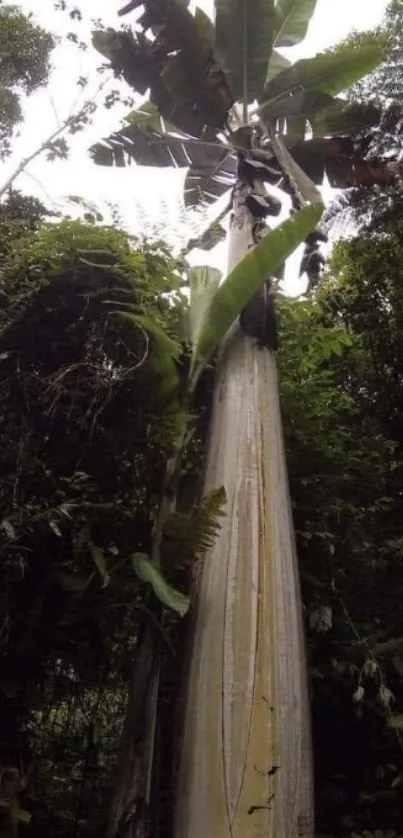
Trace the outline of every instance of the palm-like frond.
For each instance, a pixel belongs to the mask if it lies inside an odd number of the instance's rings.
[[[132,160],[138,165],[160,167],[188,167],[192,161],[201,165],[205,158],[205,148],[195,139],[179,132],[173,135],[157,130],[149,126],[142,127],[132,122],[100,142],[91,147],[90,153],[96,163],[100,165],[112,165],[121,166],[130,165]],[[223,151],[218,145],[218,154],[223,158]]]
[[[205,155],[199,164],[193,159],[186,177],[184,191],[184,198],[186,207],[193,207],[202,203],[209,204],[213,203],[234,185],[237,169],[237,160],[231,148],[223,147],[223,151],[217,150],[216,155],[211,154],[212,149],[208,150],[209,154]],[[215,157],[215,162],[212,162],[212,157]]]
[[[304,38],[307,32],[308,26],[316,7],[317,0],[277,0],[275,8],[274,31],[274,45],[278,47],[286,47],[293,46],[301,42]]]

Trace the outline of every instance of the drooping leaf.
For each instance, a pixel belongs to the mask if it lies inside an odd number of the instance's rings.
[[[149,333],[167,355],[173,358],[178,358],[181,352],[181,347],[179,343],[173,339],[150,317],[141,314],[126,312],[119,312],[119,317],[124,320],[142,328]]]
[[[349,138],[332,138],[330,139],[319,139],[303,141],[298,141],[290,145],[290,150],[294,159],[303,170],[316,185],[322,185],[328,160],[351,160],[354,156],[354,146],[352,142]]]
[[[188,167],[191,163],[198,167],[202,167],[207,157],[209,166],[224,159],[228,152],[217,140],[217,145],[205,146],[187,135],[177,132],[175,136],[163,132],[149,127],[142,127],[133,123],[124,127],[90,148],[90,154],[95,163],[99,165],[118,166],[130,165],[132,159],[137,165],[166,167],[170,166],[179,167]]]
[[[201,330],[203,327],[207,311],[218,288],[221,280],[221,272],[214,268],[207,266],[202,267],[194,267],[189,270],[188,275],[190,287],[189,320],[189,324],[190,340],[193,347],[197,346],[199,339]]]
[[[228,76],[230,87],[236,99],[251,102],[260,96],[266,80],[268,66],[271,53],[274,11],[274,0],[215,0],[216,20],[216,43],[218,55]]]
[[[184,191],[184,201],[186,207],[192,207],[202,204],[209,204],[213,203],[233,186],[237,168],[237,161],[232,151],[224,147],[222,151],[218,146],[217,148],[205,148],[203,153],[197,161],[194,156],[185,180]]]
[[[225,126],[228,112],[233,102],[224,72],[214,65],[214,52],[206,31],[206,24],[203,15],[193,16],[186,7],[175,0],[170,7],[169,23],[164,15],[163,7],[159,5],[148,6],[145,15],[140,19],[145,29],[152,25],[158,32],[157,40],[151,40],[143,33],[116,32],[112,29],[93,32],[93,43],[96,49],[109,60],[116,75],[122,76],[131,87],[143,94],[150,88],[150,99],[158,109],[163,118],[176,126],[179,130],[196,137],[205,132],[206,127],[217,129]],[[212,66],[216,67],[214,73],[210,72]]]
[[[317,0],[278,0],[275,9],[274,36],[274,45],[277,47],[288,47],[299,43],[305,38],[309,23],[314,13],[317,4]]]
[[[118,14],[119,16],[123,16],[138,8],[142,4],[143,0],[129,0],[129,3],[125,4],[120,10],[119,8]]]
[[[107,587],[110,581],[110,576],[108,572],[106,562],[105,553],[103,549],[91,543],[90,548],[92,557],[95,564],[97,568],[101,581],[103,587]]]
[[[370,128],[379,125],[381,116],[380,110],[373,103],[362,103],[356,102],[350,103],[340,100],[333,100],[332,104],[312,117],[309,118],[311,125],[314,137],[322,137],[334,135],[349,135],[365,128]]]
[[[142,104],[140,108],[132,111],[126,116],[126,120],[129,125],[133,124],[148,131],[150,129],[162,134],[174,131],[174,127],[169,123],[162,119],[160,112],[154,103],[149,101]]]
[[[26,824],[30,824],[32,817],[30,813],[24,809],[17,806],[10,806],[10,812],[12,819],[18,822]]]
[[[3,529],[7,537],[11,540],[15,540],[17,536],[16,535],[15,527],[14,526],[11,522],[6,519],[3,519],[0,523],[0,528]]]
[[[323,204],[316,204],[304,208],[265,236],[261,240],[234,269],[218,289],[205,313],[203,325],[200,331],[198,342],[193,351],[192,370],[197,378],[199,364],[203,364],[215,350],[231,325],[248,302],[259,290],[267,280],[306,237],[319,221],[323,210]]]
[[[294,93],[277,99],[265,109],[265,114],[275,117],[290,117],[295,116],[309,118],[333,104],[335,100],[329,94],[318,91],[310,91],[306,92],[299,90]]]
[[[261,111],[263,115],[278,98],[293,94],[298,90],[307,91],[318,91],[334,95],[349,87],[376,67],[382,60],[384,56],[383,49],[379,46],[372,43],[353,49],[345,46],[328,53],[319,54],[310,59],[302,59],[289,68],[282,72],[266,84],[261,99]]]
[[[225,127],[228,112],[233,103],[233,98],[228,89],[224,74],[219,70],[209,71],[208,67],[204,66],[195,71],[195,57],[191,60],[185,51],[181,50],[169,57],[160,78],[174,103],[183,108],[192,104],[194,114],[198,116],[203,125],[215,129],[221,129]]]
[[[295,141],[304,139],[306,134],[307,122],[305,117],[299,117],[295,116],[293,117],[288,117],[286,122],[287,128],[287,140]]]
[[[142,553],[135,553],[132,557],[132,563],[134,571],[140,580],[151,585],[156,596],[162,603],[183,617],[187,613],[190,603],[189,597],[168,584],[160,569],[152,563],[148,556]]]
[[[224,240],[226,236],[226,232],[225,230],[218,221],[214,221],[209,226],[199,237],[190,239],[181,255],[185,255],[195,248],[201,249],[205,251],[210,251],[218,244]]]
[[[95,49],[111,62],[111,67],[117,75],[122,75],[126,82],[139,93],[144,94],[151,85],[158,74],[158,69],[154,58],[149,49],[147,41],[142,36],[135,33],[118,31],[109,28],[105,30],[95,30],[92,34],[92,43]]]
[[[291,142],[284,139],[285,144],[289,147],[294,160],[316,185],[322,185],[325,175],[328,177],[331,186],[338,188],[348,188],[352,186],[391,185],[403,174],[403,164],[398,161],[373,159],[363,160],[361,154],[356,152],[354,142],[347,137],[328,138]],[[273,166],[276,161],[273,156]]]
[[[403,174],[403,162],[385,161],[374,159],[365,160],[356,159],[352,160],[328,160],[326,167],[326,172],[331,186],[335,188],[347,188],[361,186],[363,187],[377,185],[384,186],[390,186],[394,184],[398,178],[402,178]]]
[[[403,173],[403,164],[397,161],[373,159],[363,160],[360,153],[356,153],[353,141],[347,137],[335,137],[302,141],[290,143],[290,150],[293,158],[302,169],[316,185],[321,185],[326,174],[331,186],[335,188],[348,188],[354,186],[368,186],[377,184],[385,186],[393,184]]]

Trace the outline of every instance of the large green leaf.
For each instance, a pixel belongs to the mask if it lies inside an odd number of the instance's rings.
[[[261,112],[264,114],[272,108],[275,101],[300,90],[305,92],[314,91],[335,95],[352,85],[372,70],[382,61],[384,53],[382,47],[372,44],[353,49],[344,45],[332,52],[319,54],[311,59],[302,59],[290,68],[283,71],[266,85],[262,97]]]
[[[218,289],[209,306],[204,313],[203,324],[200,330],[198,342],[193,351],[192,368],[193,375],[196,379],[201,368],[216,349],[229,328],[250,299],[256,294],[267,280],[306,237],[318,222],[323,211],[323,205],[318,203],[304,208],[267,235],[256,245],[234,269]]]
[[[369,186],[377,184],[384,186],[391,185],[402,175],[403,165],[394,161],[374,159],[363,160],[361,154],[355,150],[355,143],[347,137],[331,137],[329,138],[317,139],[287,143],[291,151],[294,160],[315,184],[322,185],[325,173],[331,186],[335,188],[347,188],[355,186]],[[273,156],[273,164],[276,162]]]
[[[305,38],[310,20],[311,20],[317,4],[317,0],[278,0],[275,9],[274,45],[278,47],[288,47],[299,43]]]
[[[221,272],[214,268],[207,266],[201,267],[194,267],[189,270],[188,275],[190,287],[189,324],[190,338],[192,347],[196,347],[199,341],[200,334],[203,327],[206,315],[212,300],[219,286],[221,279]]]
[[[210,251],[214,248],[226,238],[226,231],[220,223],[221,219],[227,214],[227,208],[225,208],[215,221],[213,221],[198,237],[189,239],[181,254],[184,257],[192,250],[196,248],[206,251]]]
[[[281,117],[288,117],[311,118],[317,113],[330,106],[335,100],[327,93],[319,91],[309,91],[299,90],[292,94],[277,99],[265,109],[265,115],[271,114],[274,118]]]
[[[216,45],[219,57],[228,77],[231,89],[236,99],[251,102],[260,96],[266,80],[268,66],[272,48],[272,37],[274,13],[274,0],[219,0],[215,0],[216,18]]]
[[[287,69],[292,66],[292,62],[291,62],[280,53],[276,50],[273,50],[269,61],[265,83],[266,85],[273,78],[283,71]]]
[[[190,603],[189,597],[169,585],[159,568],[153,564],[147,555],[140,553],[135,553],[132,558],[133,569],[140,580],[151,585],[157,598],[165,605],[183,617],[187,613]]]

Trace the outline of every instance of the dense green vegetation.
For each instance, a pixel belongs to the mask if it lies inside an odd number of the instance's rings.
[[[117,321],[112,303],[126,299],[160,322],[173,339],[177,333],[177,311],[161,301],[161,293],[180,282],[167,255],[153,248],[131,250],[126,237],[111,229],[64,222],[17,236],[11,256],[3,262],[2,290],[9,302],[2,314],[1,361],[1,536],[2,678],[1,747],[3,763],[31,768],[29,795],[24,805],[33,816],[28,832],[68,835],[73,827],[82,835],[94,835],[105,812],[105,796],[124,712],[129,662],[145,592],[127,557],[149,547],[153,519],[159,500],[169,432],[162,422],[150,358],[144,358],[144,333]],[[302,574],[309,655],[316,763],[318,832],[331,836],[399,828],[403,814],[401,804],[402,623],[401,608],[402,582],[401,496],[403,479],[402,382],[401,378],[403,313],[400,268],[403,251],[403,234],[399,228],[387,238],[363,237],[336,248],[331,277],[313,302],[283,301],[281,308],[281,385],[292,496]],[[172,714],[172,682],[163,702]]]
[[[400,515],[402,491],[401,359],[402,297],[400,270],[403,241],[400,229],[386,238],[366,236],[338,246],[331,267],[331,276],[314,301],[307,303],[284,303],[282,313],[283,333],[281,359],[283,404],[291,486],[308,629],[316,772],[317,831],[326,834],[347,835],[377,828],[399,830],[402,819],[401,801],[402,645],[401,597],[403,580],[401,524]]]
[[[117,745],[127,689],[128,672],[139,614],[145,606],[143,588],[130,562],[133,552],[148,550],[171,431],[159,415],[164,394],[159,392],[159,375],[153,371],[153,340],[142,327],[120,320],[116,311],[125,305],[161,326],[174,347],[178,320],[174,297],[169,304],[163,294],[181,285],[168,255],[156,247],[136,247],[125,235],[112,229],[65,221],[55,225],[40,224],[35,232],[23,231],[19,220],[12,248],[3,255],[1,333],[1,532],[1,763],[30,770],[29,796],[34,800],[32,829],[69,835],[76,827],[97,834],[99,807]]]

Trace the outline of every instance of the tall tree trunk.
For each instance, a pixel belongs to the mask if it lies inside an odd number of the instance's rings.
[[[310,838],[313,834],[312,769],[306,662],[298,571],[284,451],[275,357],[268,349],[260,349],[236,327],[227,336],[222,349],[214,401],[205,486],[206,492],[223,485],[227,494],[227,515],[213,549],[206,555],[201,584],[192,653],[180,759],[175,838]],[[238,263],[252,243],[251,216],[239,202],[232,222],[229,269]]]

